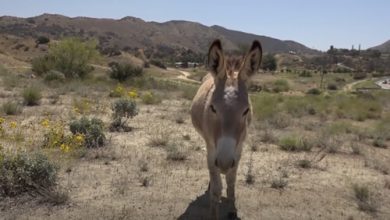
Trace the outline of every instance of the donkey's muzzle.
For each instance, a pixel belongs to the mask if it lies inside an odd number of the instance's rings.
[[[223,160],[219,161],[218,159],[219,158],[215,159],[215,166],[223,171],[225,171],[229,169],[234,167],[235,165],[235,161],[234,159],[228,160]]]

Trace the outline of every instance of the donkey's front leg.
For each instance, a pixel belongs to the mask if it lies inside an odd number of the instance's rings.
[[[235,186],[237,170],[238,166],[237,165],[230,170],[226,175],[227,190],[227,194],[229,210],[229,218],[232,219],[236,219],[237,217],[237,210],[235,204]]]
[[[218,219],[219,217],[219,203],[221,198],[222,190],[222,184],[221,180],[220,171],[215,167],[213,163],[209,164],[210,184],[210,192],[209,190],[210,196],[210,218],[213,219]]]

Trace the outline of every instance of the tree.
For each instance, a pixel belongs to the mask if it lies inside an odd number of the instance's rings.
[[[89,41],[83,42],[79,39],[75,38],[68,38],[55,45],[51,48],[50,47],[49,56],[53,56],[55,61],[55,69],[65,74],[67,78],[79,77],[83,78],[86,74],[93,70],[88,64],[91,60],[97,58],[99,54],[96,48],[98,43],[95,41]]]
[[[79,39],[73,38],[69,38],[52,45],[51,46],[48,54],[43,57],[37,58],[33,60],[33,70],[40,75],[44,74],[51,70],[56,70],[63,73],[66,78],[73,78],[78,77],[82,78],[88,73],[94,69],[88,65],[92,60],[99,57],[99,53],[96,48],[97,44],[96,41],[88,41],[84,42]]]
[[[266,70],[272,71],[276,70],[277,66],[276,60],[274,56],[275,55],[269,54],[268,54],[264,56],[262,63],[262,68]]]

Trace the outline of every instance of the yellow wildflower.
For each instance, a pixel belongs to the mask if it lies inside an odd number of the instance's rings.
[[[137,97],[138,95],[136,90],[132,90],[128,92],[128,96],[129,98],[133,98],[133,99]]]
[[[85,140],[84,137],[84,135],[82,134],[76,134],[74,137],[74,141],[75,139],[76,143],[80,144],[83,144]]]
[[[63,152],[68,153],[70,150],[70,146],[66,144],[64,144],[64,143],[60,145],[60,148]]]
[[[79,113],[80,113],[80,112],[79,108],[75,107],[73,108],[74,112]]]
[[[4,123],[5,119],[1,117],[0,118],[0,124]]]
[[[43,121],[42,119],[41,125],[46,128],[50,127],[49,126],[49,120],[48,119],[44,119]]]
[[[11,124],[9,124],[11,128],[16,128],[17,126],[17,122],[13,121],[11,122],[9,123]]]

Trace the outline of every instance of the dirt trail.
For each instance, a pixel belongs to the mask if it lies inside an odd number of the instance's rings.
[[[176,77],[176,78],[181,80],[193,83],[200,84],[200,82],[196,80],[191,79],[188,77],[192,74],[186,71],[172,68],[169,68],[166,70],[178,72],[181,74]]]
[[[355,85],[368,80],[369,79],[365,79],[361,80],[355,81],[354,82],[347,84],[343,87],[343,91],[348,92],[348,91],[352,91],[354,86],[355,86]]]

